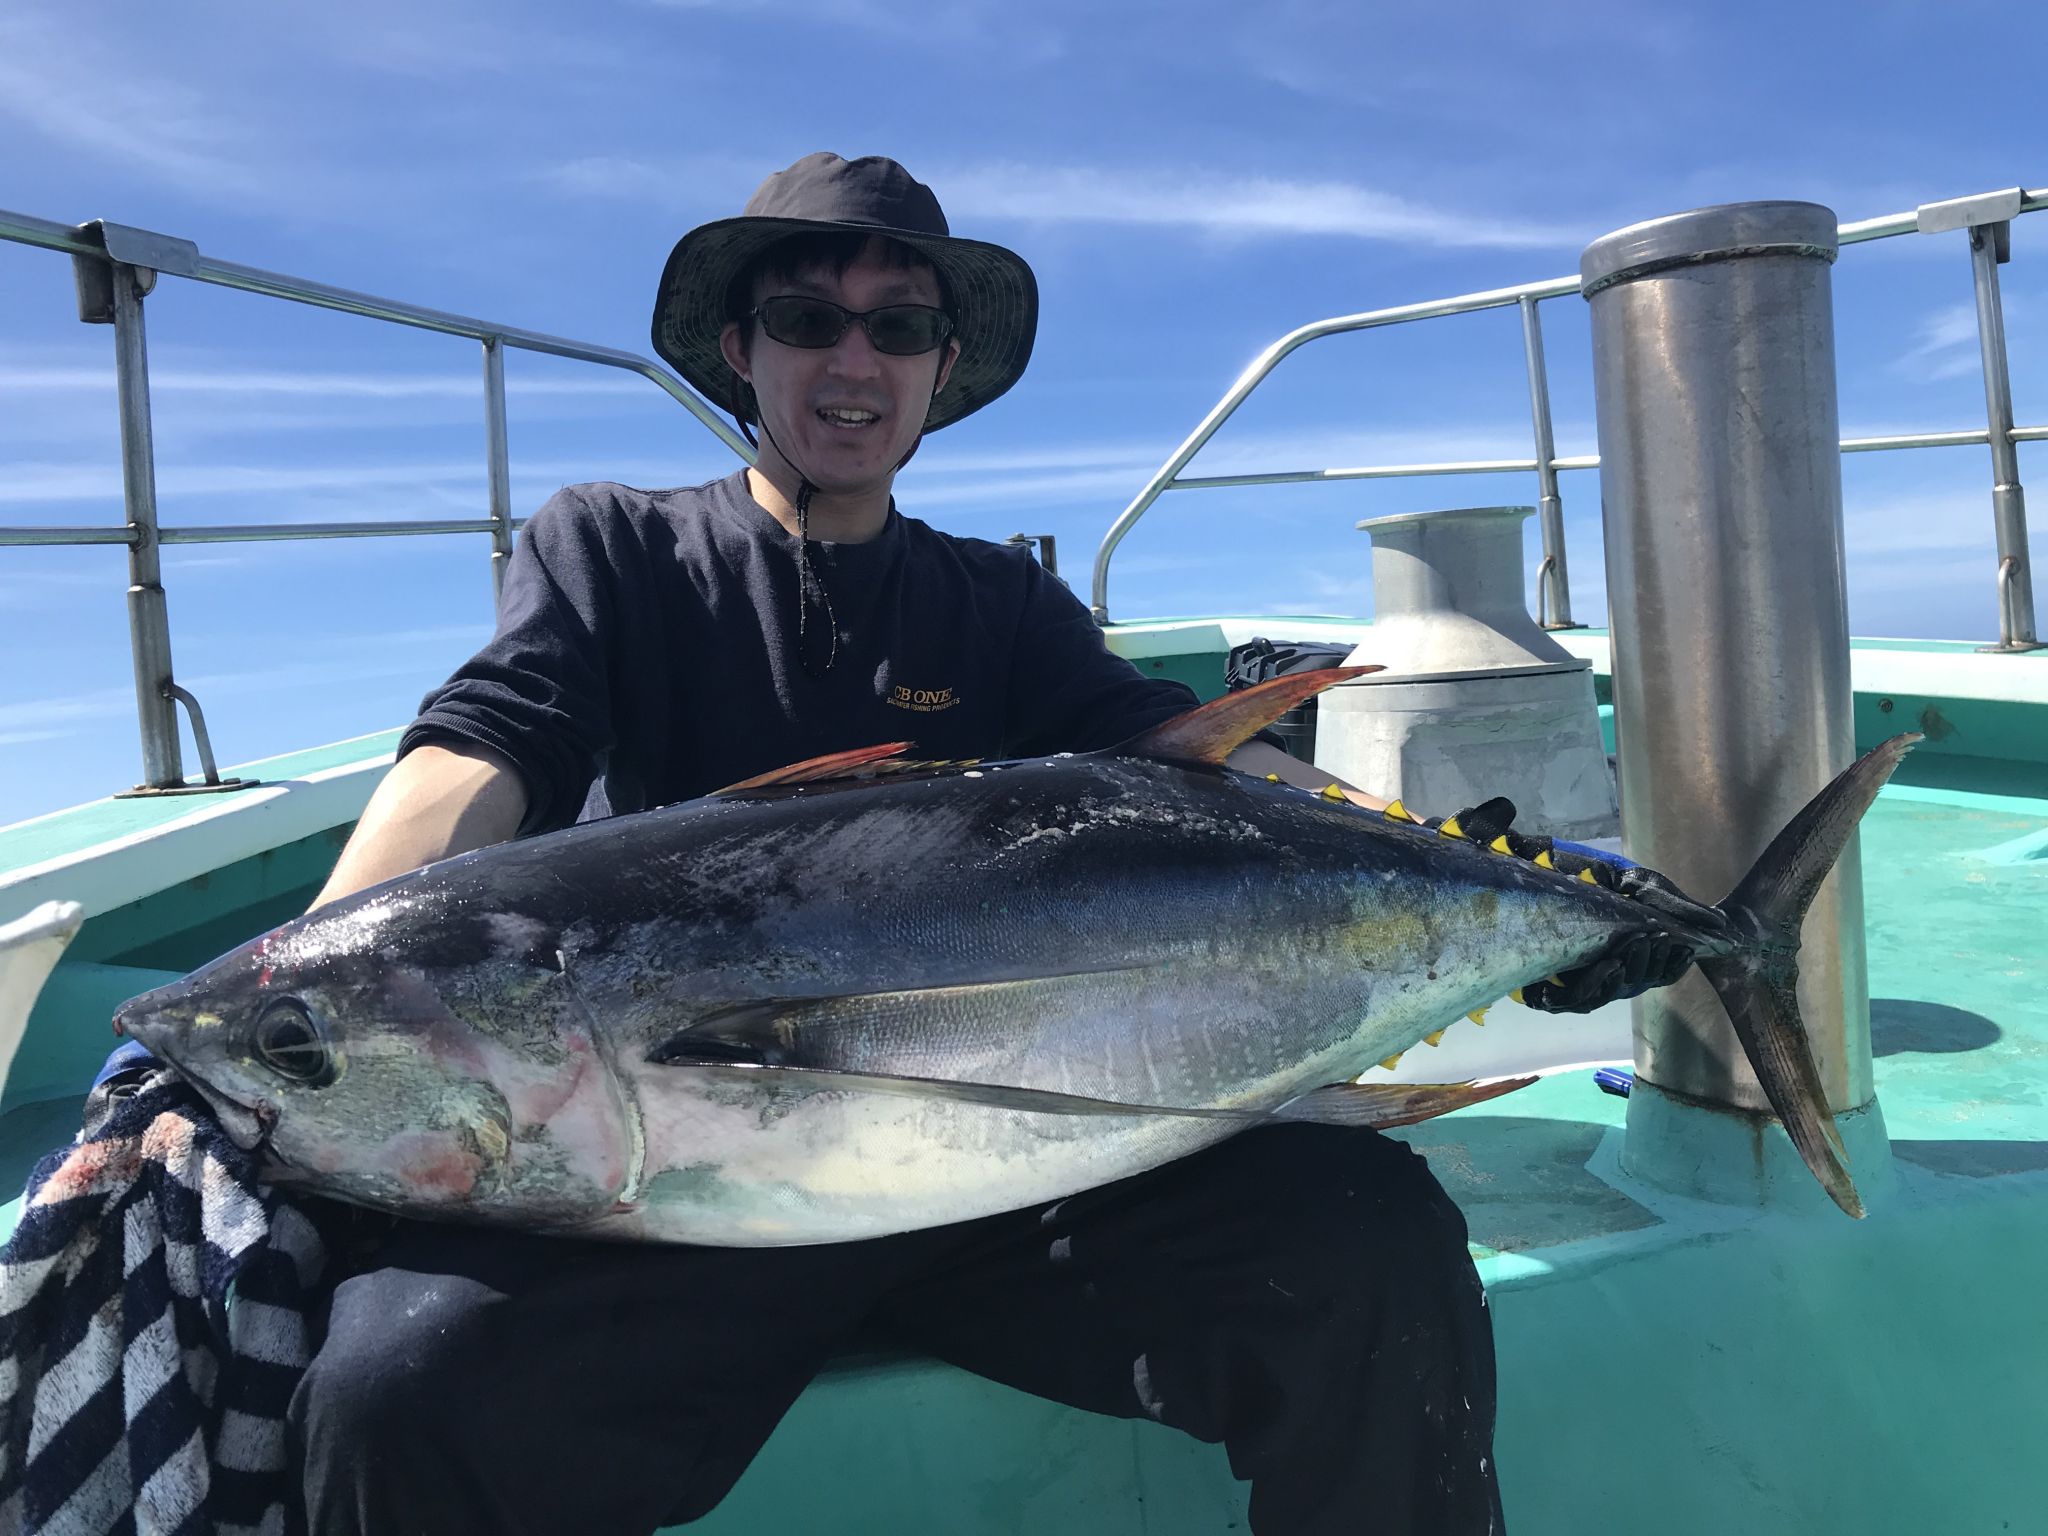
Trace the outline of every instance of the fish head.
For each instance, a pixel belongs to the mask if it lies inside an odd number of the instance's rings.
[[[631,1177],[630,1109],[551,951],[522,919],[480,916],[400,896],[347,903],[286,924],[177,982],[129,1001],[116,1015],[116,1030],[144,1043],[198,1089],[237,1145],[258,1153],[266,1180],[401,1214],[529,1226],[574,1226],[609,1212]]]

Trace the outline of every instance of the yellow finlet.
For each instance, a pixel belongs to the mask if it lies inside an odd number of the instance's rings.
[[[1335,801],[1346,801],[1348,797],[1344,793],[1338,783],[1332,782],[1324,787],[1320,793],[1322,798]]]
[[[1466,1017],[1476,1025],[1483,1026],[1486,1021],[1486,1013],[1491,1005],[1487,1005],[1468,1012]]]
[[[1396,798],[1385,806],[1382,813],[1385,819],[1413,824],[1413,818],[1400,799]]]
[[[1441,1029],[1424,1037],[1425,1043],[1433,1047],[1439,1046],[1446,1031]]]
[[[1590,868],[1582,868],[1577,877],[1581,882],[1595,885],[1600,884],[1592,873]]]
[[[1504,834],[1496,837],[1488,846],[1491,851],[1502,854],[1512,855],[1513,851]]]
[[[1524,1003],[1524,999],[1522,989],[1518,987],[1511,990],[1508,996],[1515,1003],[1519,1005]]]
[[[1438,829],[1441,835],[1462,839],[1466,836],[1455,815],[1446,818],[1440,825]]]
[[[1547,978],[1551,985],[1558,986],[1564,986],[1561,976],[1553,975]]]
[[[1397,1052],[1392,1056],[1382,1060],[1379,1064],[1381,1068],[1390,1070],[1397,1066],[1405,1053]]]
[[[1270,773],[1265,776],[1266,781],[1270,783],[1277,784],[1281,782],[1280,777],[1274,773]]]
[[[1536,857],[1533,862],[1540,867],[1553,870],[1556,868],[1549,849],[1543,849]]]

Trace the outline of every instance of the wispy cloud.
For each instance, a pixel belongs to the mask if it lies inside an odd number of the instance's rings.
[[[1052,62],[1064,54],[1068,45],[1065,32],[1043,6],[1026,11],[1003,0],[949,0],[945,5],[905,6],[898,0],[640,0],[648,8],[697,14],[717,13],[749,19],[783,16],[802,24],[836,25],[875,34],[926,52],[949,55],[999,52],[1007,65]]]
[[[157,482],[160,498],[187,496],[274,495],[293,492],[360,489],[380,486],[425,487],[461,480],[480,482],[485,472],[481,456],[469,463],[409,464],[382,462],[284,466],[259,466],[243,464],[158,465]],[[0,505],[116,499],[123,493],[119,464],[27,463],[9,464],[0,478]]]
[[[1176,445],[1169,441],[1120,440],[1053,443],[1036,448],[921,453],[903,475],[905,492],[932,505],[987,506],[1125,498],[1135,494]],[[1512,432],[1433,430],[1352,431],[1302,429],[1221,436],[1198,455],[1186,472],[1197,476],[1391,464],[1507,459],[1531,452]],[[243,462],[159,463],[157,475],[160,498],[258,496],[392,490],[426,500],[447,493],[472,498],[485,473],[481,453],[472,459],[415,461],[386,458],[262,465]],[[735,467],[725,449],[706,438],[701,453],[687,458],[604,455],[598,460],[514,458],[515,501],[546,494],[564,483],[596,476],[649,487],[692,483]],[[90,463],[22,461],[0,464],[0,505],[115,499],[122,493],[119,465],[110,458]],[[274,520],[331,515],[330,509],[277,506],[269,512]]]
[[[1981,562],[1987,574],[1995,571],[1995,541],[1989,492],[1931,490],[1868,498],[1845,494],[1844,522],[1846,555],[1851,565],[1886,566],[1910,582],[1926,577],[1926,557],[1950,554]]]
[[[1915,344],[1894,362],[1895,370],[1931,382],[1978,372],[1982,364],[1975,305],[1964,303],[1941,307],[1923,318],[1916,330]],[[2011,319],[2011,305],[2007,305],[2007,319]]]
[[[947,203],[963,218],[1009,219],[1042,223],[1083,223],[1186,228],[1225,238],[1250,239],[1278,236],[1328,236],[1424,246],[1505,249],[1556,248],[1584,242],[1585,230],[1577,225],[1519,219],[1426,204],[1351,182],[1255,176],[1212,176],[1180,170],[1039,166],[1013,163],[961,168],[947,173],[944,183]]]
[[[1592,225],[1526,219],[1424,203],[1353,182],[1249,175],[1215,175],[1183,169],[996,162],[933,167],[928,177],[958,225],[980,220],[1070,225],[1141,226],[1189,229],[1217,238],[1334,237],[1409,245],[1482,249],[1577,249]],[[558,162],[539,175],[564,193],[679,206],[684,187],[701,196],[701,183],[686,170],[626,156],[598,156]]]
[[[490,635],[490,624],[478,622],[305,639],[302,648],[308,659],[288,665],[183,674],[178,678],[206,703],[215,699],[283,690],[296,691],[445,672],[446,655],[479,645]],[[66,695],[0,703],[0,743],[59,739],[81,733],[92,723],[131,715],[136,705],[132,687],[81,690]],[[434,648],[431,656],[422,654],[422,647]]]
[[[275,522],[324,518],[335,515],[332,506],[316,504],[316,498],[332,493],[394,492],[417,503],[446,502],[451,496],[475,510],[487,471],[481,454],[466,460],[409,461],[381,458],[265,465],[242,463],[158,463],[158,499],[305,496],[304,503],[273,501],[264,517]],[[738,462],[708,438],[704,453],[724,456],[706,473],[702,456],[635,459],[606,454],[583,460],[514,460],[512,482],[515,505],[527,509],[564,484],[601,478],[650,487],[692,484],[734,468]],[[0,505],[120,499],[122,486],[119,464],[110,461],[88,463],[0,462]],[[354,515],[401,516],[384,498]]]
[[[0,113],[64,152],[136,168],[193,193],[255,196],[263,193],[262,181],[246,159],[246,139],[224,103],[232,98],[129,67],[115,32],[65,25],[19,13],[0,19]]]
[[[304,396],[323,398],[412,399],[438,397],[481,399],[481,376],[439,375],[318,373],[257,370],[213,371],[152,367],[149,378],[153,389],[227,395]],[[606,372],[585,377],[506,378],[507,396],[637,395],[659,400],[666,398],[644,377]],[[0,392],[33,392],[70,391],[112,394],[116,386],[112,368],[0,366]]]
[[[984,511],[1084,503],[1123,505],[1137,494],[1178,444],[1164,439],[1156,442],[1120,441],[1051,445],[1042,449],[918,457],[906,471],[903,482],[907,495],[941,506]],[[1202,450],[1182,473],[1194,477],[1426,463],[1505,460],[1533,454],[1531,447],[1513,433],[1420,428],[1413,430],[1356,431],[1303,429],[1222,435]],[[1178,503],[1195,493],[1172,493]]]

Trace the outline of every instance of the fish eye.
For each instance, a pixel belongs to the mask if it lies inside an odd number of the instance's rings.
[[[254,1037],[256,1052],[266,1066],[291,1081],[313,1087],[323,1087],[335,1080],[334,1050],[306,1007],[296,999],[284,998],[270,1005],[258,1019]]]

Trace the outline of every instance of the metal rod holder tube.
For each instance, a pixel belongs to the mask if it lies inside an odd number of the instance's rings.
[[[2020,483],[2001,296],[1997,269],[2000,240],[2008,226],[1995,224],[1972,227],[1969,233],[1994,482],[1992,497],[1998,561],[2001,638],[1996,650],[2027,650],[2037,645],[2023,487]]]
[[[1838,247],[1833,213],[1812,203],[1766,202],[1711,208],[1630,227],[1596,241],[1584,254],[1581,273],[1591,305],[1622,816],[1627,850],[1702,898],[1718,900],[1735,885],[1777,830],[1854,755],[1830,268]],[[1844,1112],[1872,1100],[1860,868],[1854,841],[1808,913],[1798,994],[1831,1109]],[[1636,1068],[1649,1083],[1707,1103],[1755,1111],[1767,1106],[1716,995],[1697,972],[1634,1003]]]
[[[495,337],[483,341],[487,470],[492,549],[490,566],[494,604],[502,597],[506,568],[512,553],[512,515],[503,351],[502,343]]]
[[[1538,514],[1544,557],[1539,573],[1538,608],[1542,627],[1549,629],[1576,628],[1571,615],[1569,580],[1561,502],[1558,485],[1553,430],[1538,301],[1526,295],[1520,301],[1534,431],[1536,468],[1539,485]]]
[[[134,677],[143,762],[143,786],[164,789],[184,783],[175,705],[168,691],[173,678],[166,598],[162,587],[148,371],[142,301],[143,277],[139,269],[120,262],[110,262],[116,366],[125,505],[134,541],[129,547],[128,604]]]
[[[213,754],[202,710],[195,696],[187,690],[173,682],[166,684],[165,691],[172,700],[184,706],[190,718],[195,746],[200,758],[203,783],[210,787],[220,787],[222,783]]]

